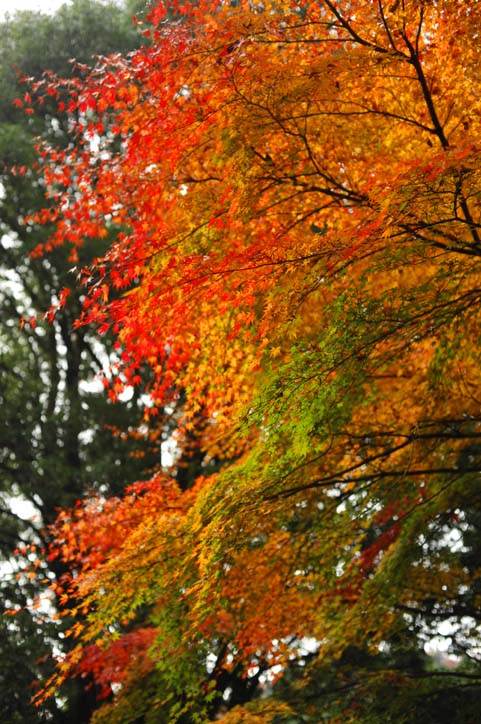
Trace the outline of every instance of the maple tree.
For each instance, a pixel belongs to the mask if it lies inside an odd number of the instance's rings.
[[[423,694],[442,702],[447,678],[456,692],[479,688],[479,549],[475,542],[479,518],[479,258],[481,251],[479,168],[479,4],[457,0],[376,2],[372,0],[218,4],[201,2],[153,6],[145,32],[151,43],[128,57],[106,57],[81,81],[43,78],[25,99],[52,95],[77,119],[77,145],[61,150],[45,143],[39,150],[50,205],[32,218],[56,227],[38,255],[66,245],[87,292],[79,324],[96,323],[101,334],[112,329],[122,361],[108,393],[113,399],[127,387],[141,385],[151,399],[145,414],[155,433],[158,410],[174,409],[178,447],[188,446],[193,475],[175,480],[176,466],[132,487],[124,498],[94,498],[59,516],[52,555],[68,562],[75,575],[64,580],[61,595],[71,599],[79,618],[73,629],[79,643],[51,683],[53,689],[67,676],[92,672],[108,699],[93,721],[318,721],[323,691],[316,692],[314,713],[291,694],[313,686],[323,661],[336,662],[341,689],[351,692],[345,705],[333,693],[323,721],[399,721],[399,710],[379,708],[387,684],[411,695],[417,717]],[[439,634],[441,623],[449,624],[449,652],[461,656],[454,671],[396,660],[398,648],[421,646]],[[77,261],[84,240],[115,236],[106,252],[85,268]],[[348,656],[354,651],[377,672],[365,682]],[[316,641],[315,663],[307,666],[306,640]],[[368,687],[373,700],[360,705],[356,695]],[[272,697],[253,698],[270,687]]]

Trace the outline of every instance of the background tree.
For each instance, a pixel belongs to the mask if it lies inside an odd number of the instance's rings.
[[[82,74],[80,64],[91,63],[95,53],[128,52],[141,42],[128,10],[112,3],[77,0],[51,16],[32,12],[20,12],[2,22],[0,50],[0,91],[2,98],[0,125],[1,195],[0,208],[1,243],[0,248],[0,406],[0,515],[2,568],[0,594],[4,609],[24,609],[15,617],[3,616],[0,633],[0,653],[3,663],[0,681],[0,716],[4,722],[64,721],[87,722],[95,699],[76,685],[63,692],[62,697],[37,710],[31,703],[32,685],[51,671],[51,650],[62,648],[62,626],[50,619],[56,604],[54,597],[38,611],[23,608],[40,592],[37,580],[18,574],[19,560],[13,558],[13,551],[33,544],[44,548],[49,540],[44,528],[56,519],[58,508],[71,505],[92,488],[107,494],[124,490],[124,485],[160,464],[160,443],[138,455],[138,440],[128,439],[128,431],[137,429],[142,421],[142,407],[136,395],[129,403],[113,403],[100,392],[98,374],[113,362],[111,338],[98,339],[86,328],[75,329],[73,324],[81,309],[82,293],[77,289],[73,264],[66,249],[57,249],[47,258],[32,258],[28,254],[49,235],[49,229],[23,220],[43,206],[45,188],[33,171],[37,137],[49,138],[64,149],[72,143],[71,118],[49,97],[36,117],[24,113],[19,98],[28,106],[27,89],[20,76],[41,77],[46,69],[65,76]],[[109,242],[96,240],[84,245],[77,263],[87,264]],[[54,579],[65,571],[54,561],[44,564],[39,576]],[[70,303],[47,322],[44,316],[62,293]],[[125,441],[116,431],[123,430]]]

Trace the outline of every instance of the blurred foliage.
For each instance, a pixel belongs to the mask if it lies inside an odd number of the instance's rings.
[[[44,527],[54,521],[59,507],[71,505],[93,487],[105,494],[122,491],[125,486],[160,463],[160,449],[138,455],[137,435],[122,440],[116,430],[136,431],[142,420],[142,404],[136,396],[126,403],[113,403],[106,397],[96,376],[113,359],[110,338],[94,341],[88,329],[73,330],[73,321],[78,315],[82,301],[66,250],[60,249],[41,259],[28,257],[29,252],[48,235],[50,230],[24,223],[24,218],[44,204],[44,188],[31,168],[35,160],[34,146],[39,135],[50,138],[65,148],[71,141],[68,117],[57,110],[55,98],[44,104],[33,118],[13,103],[27,91],[20,77],[40,77],[46,69],[64,77],[82,71],[72,62],[91,64],[96,54],[125,53],[139,45],[142,39],[130,16],[136,2],[127,7],[90,0],[75,0],[52,15],[24,10],[8,16],[0,25],[0,311],[0,560],[0,600],[5,609],[24,609],[15,616],[4,615],[0,624],[0,720],[6,724],[30,724],[42,721],[77,723],[89,720],[94,703],[94,692],[87,694],[75,684],[69,684],[62,696],[37,709],[29,703],[36,684],[52,671],[51,653],[63,648],[62,631],[66,624],[50,620],[55,600],[35,611],[29,608],[45,586],[19,572],[26,559],[14,550],[33,543],[44,547],[49,537]],[[68,305],[57,312],[51,325],[44,320],[44,313],[56,302],[59,289],[72,290]],[[86,263],[103,249],[107,242],[92,241],[83,248],[80,263]],[[42,574],[51,579],[62,574],[62,568],[53,564]],[[26,175],[16,174],[14,167],[26,166]],[[22,317],[32,320],[22,330]]]

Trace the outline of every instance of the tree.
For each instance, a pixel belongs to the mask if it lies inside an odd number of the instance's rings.
[[[57,676],[93,670],[103,650],[111,663],[129,650],[131,666],[112,670],[106,683],[110,699],[94,721],[196,721],[224,714],[223,721],[415,721],[426,716],[425,695],[439,718],[446,702],[467,693],[458,722],[473,721],[479,714],[479,557],[475,541],[479,511],[478,309],[480,240],[478,34],[481,18],[479,6],[458,1],[382,3],[326,0],[317,3],[214,6],[210,1],[174,6],[175,23],[161,3],[150,11],[152,44],[128,58],[109,59],[73,87],[48,79],[33,85],[33,93],[58,95],[71,88],[69,112],[80,114],[76,147],[62,152],[45,144],[41,152],[54,230],[45,248],[78,248],[82,239],[117,234],[104,255],[82,272],[87,294],[81,321],[113,329],[122,352],[124,381],[141,383],[140,365],[149,364],[153,375],[148,388],[156,407],[175,403],[181,391],[185,396],[178,435],[186,435],[202,421],[203,457],[224,461],[220,474],[200,476],[192,489],[161,478],[108,503],[94,499],[59,518],[53,554],[75,562],[78,573],[64,592],[79,604],[78,646]],[[422,652],[425,642],[443,630],[449,623],[448,650],[457,669],[448,671]],[[306,638],[318,641],[316,661],[307,666]],[[315,684],[327,661],[334,673],[323,688]],[[150,629],[140,648],[131,633],[145,631],[146,611]],[[384,691],[394,681],[399,695],[386,704]],[[120,540],[112,521],[119,519],[127,533]],[[278,668],[286,672],[283,686],[274,684]],[[81,532],[94,526],[96,546]],[[251,699],[269,686],[273,697]],[[334,693],[352,692],[344,705]]]
[[[138,458],[138,440],[123,441],[114,431],[122,429],[124,436],[142,423],[142,406],[136,396],[130,403],[112,404],[99,390],[94,378],[112,362],[112,339],[97,340],[88,329],[72,329],[82,304],[66,249],[60,249],[43,259],[28,256],[34,247],[49,236],[49,229],[33,224],[23,225],[25,217],[43,207],[45,188],[34,173],[35,145],[41,135],[66,148],[72,142],[68,116],[48,98],[35,118],[17,107],[25,101],[26,88],[18,74],[40,77],[46,68],[63,75],[82,72],[69,61],[75,56],[80,64],[91,61],[94,53],[127,52],[140,42],[128,12],[115,5],[80,0],[62,8],[53,16],[25,11],[3,21],[0,48],[0,85],[3,102],[0,117],[1,198],[0,203],[0,507],[1,609],[22,611],[15,617],[3,615],[0,630],[0,651],[3,664],[0,680],[0,718],[9,724],[39,721],[74,722],[85,721],[96,701],[76,685],[65,690],[59,700],[49,702],[39,710],[32,705],[33,686],[53,673],[52,650],[65,648],[63,627],[51,619],[57,604],[53,596],[44,597],[41,609],[29,608],[43,589],[39,578],[54,580],[65,572],[55,561],[43,563],[36,576],[21,575],[22,561],[32,546],[47,547],[49,538],[45,528],[56,519],[59,507],[71,505],[91,489],[121,492],[125,485],[160,462],[159,449],[144,449]],[[43,317],[59,297],[69,299],[69,307],[59,311],[49,325]],[[99,249],[98,240],[79,255],[86,265]]]

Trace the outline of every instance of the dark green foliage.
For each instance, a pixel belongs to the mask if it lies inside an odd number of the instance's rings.
[[[52,16],[34,12],[21,12],[7,18],[0,27],[0,263],[0,598],[3,609],[25,609],[14,617],[5,615],[0,622],[0,719],[3,724],[31,724],[45,721],[74,724],[88,721],[95,704],[94,692],[86,693],[73,682],[60,698],[49,701],[38,710],[30,703],[36,680],[46,679],[52,669],[51,651],[62,649],[61,629],[67,624],[50,621],[51,605],[45,617],[45,605],[38,613],[27,609],[45,585],[18,573],[26,559],[13,552],[24,545],[47,545],[46,526],[54,520],[60,507],[70,507],[92,487],[108,494],[120,493],[127,484],[143,476],[160,461],[159,449],[140,458],[132,455],[139,443],[114,436],[113,429],[135,429],[140,423],[143,409],[136,397],[127,403],[112,403],[94,381],[102,366],[108,365],[110,341],[94,342],[87,328],[73,329],[82,304],[68,252],[62,248],[42,258],[31,258],[27,254],[47,237],[49,229],[24,224],[24,217],[43,206],[45,192],[33,169],[36,136],[51,137],[65,148],[70,142],[68,117],[58,113],[54,99],[44,104],[34,119],[12,103],[28,91],[20,76],[39,77],[47,69],[63,77],[80,71],[71,62],[91,63],[94,55],[128,51],[142,41],[127,8],[91,0],[75,0]],[[58,299],[57,294],[62,287],[71,290],[69,302],[50,325],[42,319],[44,314]],[[101,253],[104,243],[93,240],[82,251],[80,264]],[[53,578],[63,573],[55,561],[37,577]],[[21,331],[21,317],[37,319]],[[17,165],[28,169],[22,177],[11,170]]]

